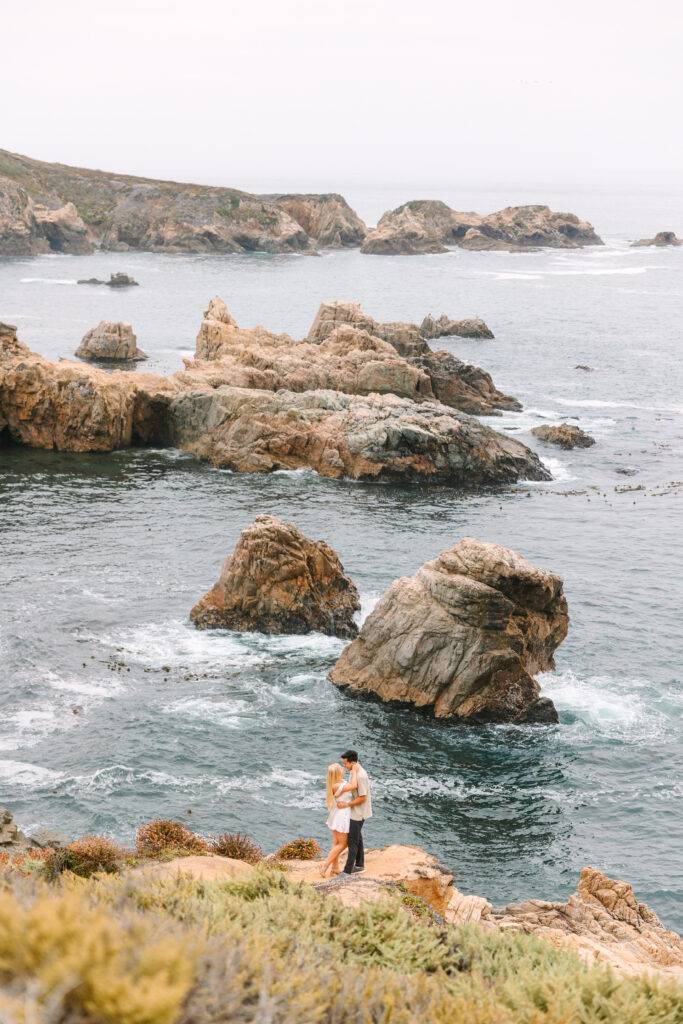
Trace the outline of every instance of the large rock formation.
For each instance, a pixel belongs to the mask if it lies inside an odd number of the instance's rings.
[[[108,451],[135,443],[179,447],[215,464],[242,472],[265,472],[277,469],[311,468],[328,477],[371,480],[420,481],[467,487],[512,482],[521,479],[550,479],[550,475],[535,454],[518,441],[500,435],[473,418],[433,401],[417,402],[391,394],[348,395],[334,390],[276,391],[226,385],[221,362],[189,363],[190,368],[169,378],[151,374],[99,370],[77,362],[52,363],[30,352],[17,338],[14,327],[0,328],[0,432],[28,446],[75,451]]]
[[[558,425],[541,425],[532,429],[531,433],[543,441],[557,445],[565,449],[572,449],[576,447],[589,448],[596,443],[594,438],[586,433],[578,426],[566,423]]]
[[[122,373],[111,374],[76,362],[51,362],[33,353],[16,338],[16,329],[8,325],[0,325],[0,433],[6,432],[13,441],[33,447],[71,451],[107,451],[131,445],[136,387],[130,375]]]
[[[101,321],[97,326],[89,330],[83,338],[80,345],[76,351],[76,356],[85,359],[112,361],[136,361],[145,360],[149,357],[137,347],[137,340],[130,323]]]
[[[631,243],[631,247],[636,247],[655,246],[659,247],[672,246],[679,246],[683,245],[683,241],[677,238],[675,232],[671,231],[660,231],[652,238],[645,238],[637,240]]]
[[[43,828],[36,831],[29,837],[19,830],[9,809],[0,805],[0,853],[11,855],[15,853],[20,853],[34,849],[57,848],[65,845],[69,842],[53,830]]]
[[[551,701],[540,697],[540,688],[533,674],[554,668],[553,653],[566,635],[569,621],[561,578],[550,572],[536,567],[517,554],[500,546],[467,538],[421,567],[412,577],[395,580],[365,622],[358,638],[344,651],[329,675],[333,682],[355,696],[373,696],[429,710],[437,717],[469,722],[557,722],[557,714]]]
[[[277,253],[313,251],[316,245],[336,246],[359,245],[366,233],[365,226],[340,195],[258,196],[233,189],[156,180],[47,163],[0,150],[3,175],[0,179],[0,255],[22,255],[45,251],[88,252],[95,246],[116,251],[131,249],[165,252],[239,253],[261,251]]]
[[[412,365],[422,370],[429,378],[434,396],[442,403],[472,414],[495,414],[503,410],[518,410],[522,407],[516,399],[497,390],[490,375],[478,367],[465,363],[450,353],[443,351],[435,352],[430,348],[417,325],[405,322],[378,322],[362,311],[358,303],[337,301],[321,303],[308,335],[308,341],[319,345],[341,326],[352,326],[388,343]]]
[[[47,204],[36,202],[26,189],[10,178],[0,177],[0,255],[21,256],[52,252],[83,253],[92,251],[93,247],[87,233],[87,228],[73,203],[68,202],[64,204],[54,200]]]
[[[360,251],[369,254],[404,254],[445,252],[449,246],[480,250],[522,251],[538,247],[577,248],[586,245],[603,244],[591,225],[570,213],[557,213],[542,205],[510,207],[489,215],[455,212],[442,202],[435,200],[421,200],[410,202],[383,215],[374,231],[368,234]]]
[[[284,523],[273,515],[258,515],[251,526],[242,531],[233,553],[225,560],[219,580],[191,611],[190,617],[198,628],[221,628],[277,634],[297,634],[315,631],[344,638],[356,636],[358,630],[353,617],[360,608],[358,593],[353,583],[345,574],[338,556],[324,541],[311,541],[292,523]]]
[[[650,969],[683,977],[683,940],[674,932],[667,930],[654,912],[643,903],[638,902],[630,884],[611,879],[595,868],[587,867],[581,871],[578,889],[566,903],[530,899],[520,904],[511,904],[493,914],[490,919],[497,927],[537,933],[555,944],[571,945],[590,963],[597,959],[627,973],[637,973]]]
[[[479,318],[466,319],[459,321],[454,321],[443,312],[438,319],[429,314],[425,317],[420,326],[420,332],[424,338],[431,340],[447,336],[455,336],[471,338],[493,339],[494,335],[483,320]]]
[[[291,216],[302,228],[310,239],[317,245],[324,248],[340,248],[360,246],[367,234],[367,227],[340,194],[272,194],[262,196],[263,199],[275,204]]]

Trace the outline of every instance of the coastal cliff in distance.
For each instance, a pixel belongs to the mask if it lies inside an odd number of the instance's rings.
[[[49,252],[86,253],[98,248],[113,251],[139,250],[157,252],[226,253],[264,252],[279,253],[314,251],[318,246],[333,248],[360,245],[368,232],[365,225],[340,195],[256,195],[229,188],[172,182],[43,162],[0,149],[0,255],[19,256]]]

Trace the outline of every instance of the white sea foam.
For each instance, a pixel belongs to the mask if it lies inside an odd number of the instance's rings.
[[[77,284],[76,279],[61,279],[53,278],[31,277],[28,277],[20,279],[21,283],[36,283],[52,285],[73,285]]]
[[[36,788],[54,784],[62,778],[62,773],[30,763],[5,759],[0,759],[0,781],[3,785],[24,786],[31,788]]]
[[[198,668],[236,666],[242,667],[262,663],[265,659],[263,654],[250,649],[246,635],[219,630],[199,630],[184,620],[173,620],[160,623],[150,623],[109,633],[93,634],[93,638],[108,647],[123,648],[123,657],[148,667],[160,669],[167,665],[173,668],[191,666],[195,672]]]
[[[641,691],[647,688],[647,684],[637,680],[627,679],[619,680],[606,676],[595,676],[581,677],[569,669],[559,673],[542,673],[538,677],[543,693],[551,698],[556,705],[561,717],[563,712],[574,714],[583,726],[605,738],[624,738],[628,735],[643,737],[661,736],[669,726],[669,717],[658,709],[651,697]]]
[[[245,700],[213,697],[192,696],[181,699],[164,706],[160,710],[164,713],[182,718],[184,722],[198,721],[233,729],[241,728],[244,719],[251,710],[251,704]]]
[[[596,408],[618,408],[635,409],[643,411],[658,412],[671,412],[679,414],[683,414],[683,406],[657,406],[645,405],[631,402],[609,401],[593,399],[583,399],[579,400],[558,398],[557,400],[560,404],[579,407]]]
[[[361,607],[360,611],[354,614],[354,620],[360,629],[368,616],[374,609],[381,595],[375,591],[367,593],[360,593],[360,599]]]
[[[542,460],[543,464],[548,468],[552,475],[554,480],[549,483],[564,482],[570,481],[576,479],[567,466],[562,463],[559,458],[548,456],[544,456]],[[530,482],[524,482],[524,486],[528,486]],[[547,483],[542,480],[541,483]]]

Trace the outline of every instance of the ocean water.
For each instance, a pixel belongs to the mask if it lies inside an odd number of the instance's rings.
[[[628,239],[681,225],[681,198],[585,195],[547,197],[552,207],[571,209],[593,221],[607,245],[581,251],[519,254],[462,252],[420,257],[363,257],[356,251],[309,256],[198,257],[122,253],[0,261],[0,320],[18,324],[21,339],[48,358],[70,358],[86,330],[103,318],[130,321],[150,358],[143,369],[172,373],[192,351],[204,307],[218,293],[242,326],[258,324],[304,337],[322,299],[353,299],[377,318],[421,320],[426,313],[484,317],[495,333],[494,341],[445,339],[437,344],[490,371],[498,387],[522,400],[525,411],[488,420],[537,449],[554,474],[553,482],[468,494],[445,488],[381,486],[325,480],[307,471],[248,477],[214,469],[176,451],[134,450],[99,456],[0,448],[0,797],[27,831],[46,825],[72,836],[94,830],[131,843],[138,825],[157,815],[177,817],[205,835],[244,830],[270,850],[300,833],[325,843],[324,768],[349,745],[357,746],[373,782],[375,816],[365,829],[368,844],[419,843],[450,865],[459,887],[501,904],[528,896],[564,900],[588,863],[627,881],[669,926],[683,931],[682,669],[683,371],[681,320],[683,250],[629,249]],[[560,727],[456,729],[415,714],[346,698],[325,678],[344,642],[321,636],[283,637],[195,631],[188,610],[212,584],[240,532],[260,512],[273,512],[332,545],[361,592],[365,615],[389,583],[468,535],[507,545],[564,576],[571,617],[570,633],[557,654],[557,671],[540,679],[560,711]],[[564,420],[579,424],[598,440],[594,448],[569,452],[542,445],[529,434],[533,425]],[[134,274],[141,287],[121,291],[75,285],[78,277],[105,276],[116,269]],[[532,197],[500,194],[461,196],[443,195],[459,208],[492,209]],[[370,221],[403,198],[369,193],[349,198]]]

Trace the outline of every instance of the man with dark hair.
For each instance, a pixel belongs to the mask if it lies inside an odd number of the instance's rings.
[[[357,788],[351,792],[351,800],[343,802],[338,802],[337,807],[350,807],[350,822],[348,840],[348,851],[346,863],[342,873],[350,874],[359,874],[364,872],[364,848],[362,836],[362,828],[364,821],[372,816],[371,796],[368,775],[359,763],[357,751],[350,749],[340,756],[345,768],[350,771],[356,768]]]

